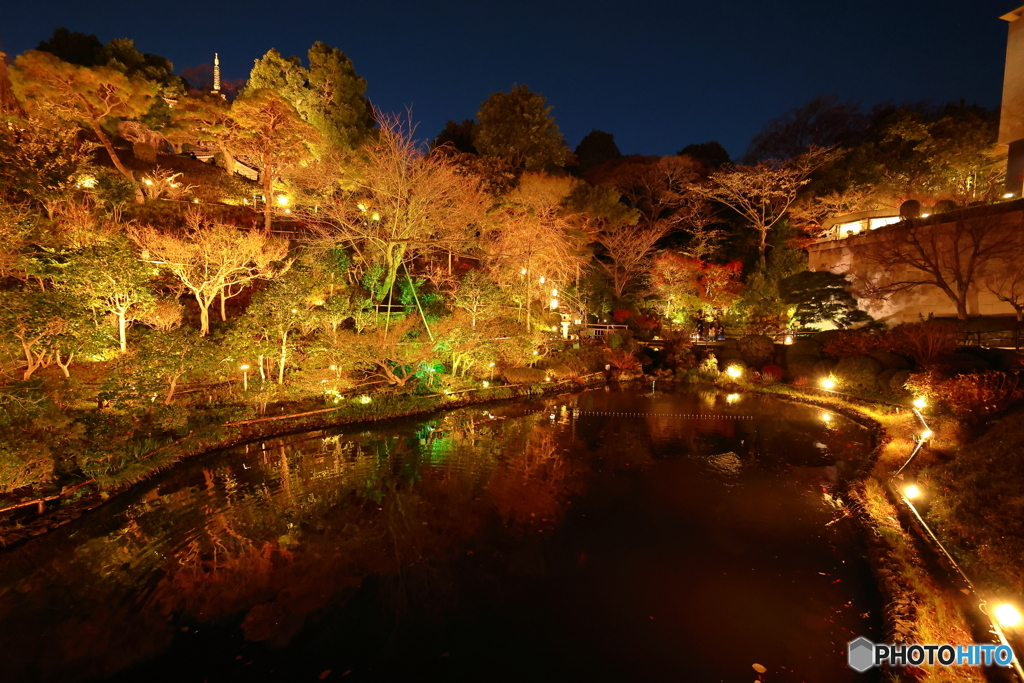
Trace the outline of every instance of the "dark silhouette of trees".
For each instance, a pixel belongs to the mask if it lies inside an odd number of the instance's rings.
[[[604,131],[594,129],[583,138],[575,150],[577,161],[576,174],[581,175],[593,168],[598,165],[623,157],[615,141],[613,135]]]
[[[431,146],[433,150],[446,144],[463,154],[477,154],[477,149],[474,142],[474,136],[478,124],[472,119],[466,119],[459,123],[452,120],[447,121],[443,130],[438,134]]]
[[[714,170],[732,163],[729,153],[725,149],[718,141],[708,141],[710,142],[691,144],[686,146],[677,153],[677,156],[688,156],[701,163],[704,168],[710,170]]]
[[[860,105],[851,101],[843,102],[834,94],[818,97],[803,105],[790,110],[767,123],[752,139],[743,160],[749,164],[770,159],[792,159],[806,153],[812,148],[827,148],[835,146],[849,146],[860,141],[870,118],[860,112]]]
[[[473,139],[480,154],[503,159],[517,169],[529,171],[550,171],[564,167],[570,154],[545,98],[539,94],[531,92],[526,85],[514,85],[510,93],[499,92],[492,94],[482,105],[477,114],[478,125]]]

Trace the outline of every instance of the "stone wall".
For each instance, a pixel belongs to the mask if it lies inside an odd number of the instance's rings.
[[[852,274],[854,293],[863,309],[891,326],[904,322],[916,322],[922,317],[957,317],[955,303],[940,288],[933,286],[918,286],[913,289],[893,294],[884,299],[870,299],[864,293],[866,280],[878,283],[897,278],[904,279],[915,271],[904,267],[903,272],[883,272],[871,253],[883,248],[893,231],[907,228],[904,224],[889,226],[843,239],[823,240],[808,246],[809,268],[814,271],[826,270],[839,274]],[[1024,205],[1020,200],[992,207],[979,207],[949,214],[941,214],[913,222],[913,229],[926,235],[927,231],[948,229],[956,216],[970,220],[995,220],[1007,234],[1024,230]],[[987,289],[984,275],[978,277],[968,296],[968,312],[970,316],[1014,316],[1014,310],[1009,304],[1002,302]],[[1024,249],[1020,249],[1020,264],[1024,269]]]

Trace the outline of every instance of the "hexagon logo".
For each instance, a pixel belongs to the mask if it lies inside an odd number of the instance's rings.
[[[848,662],[850,667],[855,670],[862,673],[866,671],[874,666],[874,644],[864,637],[860,637],[848,643]]]

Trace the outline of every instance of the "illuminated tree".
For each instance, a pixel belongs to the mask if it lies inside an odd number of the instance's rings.
[[[384,121],[378,137],[367,143],[355,164],[351,191],[323,207],[313,219],[318,220],[323,242],[330,247],[343,246],[353,248],[362,262],[363,274],[375,266],[380,268],[380,284],[372,286],[374,302],[380,302],[390,294],[400,270],[416,256],[438,251],[457,251],[464,248],[486,218],[487,202],[475,179],[462,173],[450,157],[445,155],[426,155],[395,120]]]
[[[846,328],[856,324],[870,322],[871,316],[858,309],[856,300],[850,293],[850,284],[845,276],[826,271],[804,271],[782,280],[779,284],[782,303],[796,307],[794,318],[804,325],[812,325],[818,323],[830,323],[839,328]]]
[[[274,208],[278,201],[273,192],[274,180],[291,167],[299,165],[311,157],[311,148],[317,144],[318,137],[314,129],[300,119],[293,106],[275,92],[268,90],[257,90],[235,101],[232,107],[232,116],[234,123],[232,139],[240,154],[250,157],[259,166],[264,198],[264,229],[270,231]]]
[[[742,286],[740,279],[743,265],[739,262],[731,262],[723,265],[701,261],[669,252],[663,252],[654,257],[651,273],[651,281],[654,290],[664,302],[666,315],[676,321],[684,321],[691,310],[718,309],[728,309],[737,303]]]
[[[711,200],[719,202],[734,210],[758,234],[758,247],[761,265],[765,266],[769,231],[783,219],[796,199],[799,191],[807,183],[812,172],[835,156],[830,150],[814,150],[794,160],[785,162],[763,162],[753,166],[739,166],[719,171],[712,174],[707,185],[695,187],[694,192]]]
[[[317,325],[316,307],[323,305],[318,282],[308,270],[292,268],[290,272],[275,280],[266,288],[256,294],[246,312],[242,333],[257,338],[263,338],[275,347],[278,355],[278,384],[283,384],[285,370],[293,345],[289,343],[293,332],[311,332]]]
[[[23,380],[29,380],[36,371],[56,364],[60,366],[65,376],[69,376],[68,368],[81,345],[80,331],[81,314],[63,293],[55,292],[21,291],[10,290],[0,292],[0,326],[9,336],[7,341],[13,343],[14,355],[19,356],[24,365]]]
[[[563,204],[573,184],[572,179],[532,173],[523,174],[520,185],[505,197],[494,215],[497,222],[481,241],[484,262],[495,280],[501,285],[507,287],[511,297],[519,302],[527,330],[531,328],[532,302],[538,298],[544,302],[557,298],[551,291],[575,282],[586,263],[585,238],[582,234],[573,235],[572,226],[565,214]]]
[[[307,52],[309,68],[304,68],[298,57],[285,58],[276,50],[272,49],[254,64],[243,96],[265,89],[274,91],[292,105],[304,121],[314,128],[325,142],[343,151],[350,151],[360,144],[375,126],[373,111],[365,95],[367,84],[356,72],[350,59],[340,50],[318,41]]]
[[[16,95],[32,116],[52,116],[81,125],[91,130],[104,146],[114,166],[135,187],[137,203],[144,203],[144,197],[131,171],[123,165],[103,127],[104,123],[113,118],[136,118],[147,111],[154,98],[156,86],[139,77],[127,77],[111,67],[88,68],[67,63],[48,53],[36,51],[28,51],[18,57],[11,70],[12,81]]]
[[[27,201],[43,204],[63,197],[73,188],[78,178],[88,164],[93,144],[78,140],[78,130],[61,125],[49,118],[0,117],[0,195],[15,201]]]
[[[244,287],[259,279],[268,279],[286,271],[290,266],[287,241],[263,232],[239,230],[232,226],[206,221],[199,214],[191,213],[184,232],[166,232],[149,227],[133,228],[129,234],[143,251],[143,258],[159,268],[171,272],[195,298],[200,309],[201,335],[210,334],[209,309],[217,297],[221,297],[222,313],[225,300],[240,293]]]
[[[611,279],[616,298],[621,299],[629,287],[637,283],[648,270],[648,258],[658,240],[666,234],[665,225],[656,224],[643,227],[637,226],[622,227],[612,232],[603,234],[597,239],[604,248],[606,260],[597,261]]]
[[[501,158],[517,169],[529,171],[549,171],[563,167],[570,154],[544,96],[532,92],[525,86],[515,85],[510,93],[499,92],[491,95],[481,106],[477,114],[478,125],[474,134],[475,145],[480,154]]]
[[[110,314],[116,318],[119,344],[122,353],[127,349],[126,331],[129,323],[144,313],[156,298],[150,284],[152,267],[141,261],[130,243],[123,239],[107,245],[97,246],[72,255],[62,270],[61,278],[70,294],[87,307],[100,314]]]
[[[235,121],[232,116],[230,103],[223,99],[214,95],[182,97],[171,111],[170,123],[161,131],[165,138],[179,150],[183,144],[210,143],[224,156],[224,168],[229,173],[235,173],[236,143],[236,134]]]
[[[387,328],[379,327],[363,333],[343,331],[338,334],[335,346],[342,349],[351,367],[361,372],[369,380],[400,387],[405,386],[425,364],[429,365],[433,355],[433,344],[421,333],[416,336],[417,318],[408,316],[391,324]]]

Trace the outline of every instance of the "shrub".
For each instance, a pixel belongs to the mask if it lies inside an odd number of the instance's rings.
[[[875,391],[877,384],[877,379],[883,368],[878,361],[868,355],[858,355],[842,358],[834,370],[834,374],[842,383],[842,389],[856,391]]]
[[[912,394],[905,386],[908,380],[911,378],[912,374],[910,370],[898,370],[889,378],[889,392],[898,397],[907,397]]]
[[[960,343],[962,337],[961,324],[951,321],[929,320],[924,322],[900,324],[888,332],[890,350],[911,356],[919,366],[929,366],[941,360],[952,353]]]
[[[1002,411],[1024,394],[1024,389],[1020,388],[1019,376],[994,370],[988,370],[983,372],[946,377],[941,373],[932,371],[914,374],[906,383],[906,389],[916,396],[922,396],[933,404],[945,405],[955,416],[962,418],[977,417],[993,414]]]
[[[857,331],[840,331],[827,342],[824,348],[826,354],[840,358],[870,354],[874,352],[887,350],[889,346],[889,341],[886,334],[871,330],[859,330]]]
[[[821,358],[822,352],[821,345],[816,341],[809,339],[796,339],[793,344],[788,346],[786,350],[786,359],[787,365],[792,365],[797,357],[812,357],[815,361]]]
[[[868,355],[878,361],[885,370],[901,370],[910,368],[910,363],[906,358],[894,352],[880,349],[869,352]]]
[[[0,451],[0,493],[8,493],[17,489],[29,486],[34,486],[49,482],[53,479],[55,464],[53,459],[47,455],[41,455],[33,448],[28,448],[18,454],[4,447]]]
[[[530,367],[510,367],[502,370],[501,375],[506,382],[510,384],[532,384],[544,381],[548,374],[543,370]]]
[[[782,380],[783,376],[783,370],[779,366],[773,365],[767,365],[762,368],[761,372],[762,380],[765,382],[774,383]]]
[[[739,349],[742,359],[750,365],[759,366],[771,361],[774,350],[774,343],[772,339],[766,336],[751,336],[742,337],[739,341]]]

